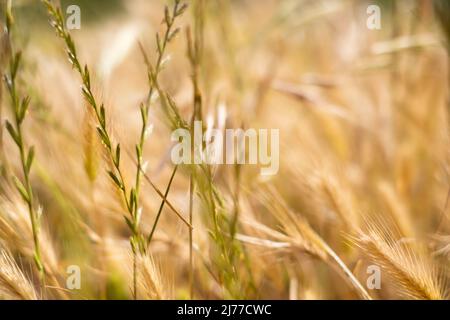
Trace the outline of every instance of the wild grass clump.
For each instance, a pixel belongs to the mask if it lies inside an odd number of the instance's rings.
[[[140,191],[142,174],[145,170],[143,160],[143,148],[150,131],[148,120],[148,115],[151,101],[167,44],[175,37],[179,29],[172,30],[176,18],[184,13],[187,6],[176,0],[172,12],[166,6],[164,21],[166,25],[166,30],[162,39],[157,35],[158,59],[154,68],[147,59],[150,83],[150,88],[147,101],[140,106],[142,125],[139,142],[135,145],[137,166],[134,187],[128,188],[121,167],[121,158],[122,154],[120,143],[115,144],[107,126],[105,105],[98,103],[92,92],[90,71],[87,65],[82,67],[77,54],[75,43],[66,28],[63,15],[60,8],[55,7],[50,1],[44,1],[52,20],[51,22],[57,33],[65,42],[68,56],[73,68],[78,72],[83,82],[82,93],[86,101],[93,110],[97,121],[97,131],[112,164],[112,170],[108,170],[108,174],[116,187],[120,192],[128,214],[124,216],[125,221],[131,232],[130,243],[133,254],[133,297],[137,299],[137,273],[138,255],[146,255],[148,243],[151,241],[154,230],[149,234],[148,239],[141,233],[140,224],[143,209],[140,205]],[[154,226],[156,228],[159,217],[158,213]]]
[[[0,299],[448,299],[450,240],[450,123],[446,1],[399,0],[382,8],[382,30],[368,30],[361,0],[337,1],[325,7],[318,1],[180,1],[120,1],[122,12],[98,9],[107,4],[96,4],[96,24],[88,6],[81,2],[81,30],[68,30],[65,2],[43,1],[2,1],[0,72],[3,78],[0,95]],[[195,121],[202,121],[203,131],[235,129],[279,129],[279,172],[272,176],[260,176],[261,165],[174,164],[172,160],[173,130],[184,129],[193,136]],[[372,270],[379,270],[380,287],[374,288],[368,280]],[[206,146],[207,141],[191,145],[191,156]],[[72,286],[77,275],[69,270],[80,270],[79,289]]]

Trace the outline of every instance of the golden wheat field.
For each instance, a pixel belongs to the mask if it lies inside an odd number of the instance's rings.
[[[71,1],[1,0],[0,181],[0,299],[287,299],[297,300],[324,299],[448,299],[450,286],[450,125],[449,78],[450,2],[445,0],[112,0],[75,0]],[[215,163],[197,157],[214,141],[229,159]],[[219,140],[225,132],[243,132],[241,149],[234,149],[233,140]],[[184,134],[195,137],[185,149],[179,149]],[[174,162],[174,154],[182,155],[183,162]]]

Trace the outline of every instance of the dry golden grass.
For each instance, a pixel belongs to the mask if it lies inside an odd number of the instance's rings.
[[[5,251],[0,252],[0,264],[2,268],[2,272],[0,274],[0,295],[1,299],[18,300],[36,300],[38,296],[33,285],[29,279],[28,280],[19,267],[16,263],[11,255]]]
[[[375,263],[382,267],[393,280],[393,284],[401,295],[408,299],[423,299],[440,300],[445,298],[445,283],[441,277],[441,273],[438,268],[430,259],[430,253],[419,249],[413,250],[409,243],[403,243],[395,239],[391,232],[378,226],[376,222],[371,222],[367,231],[361,233],[359,237],[356,241],[361,248]]]
[[[448,29],[448,1],[414,0],[378,1],[382,9],[382,30],[366,28],[368,2],[356,0],[276,0],[244,1],[210,0],[172,1],[155,0],[79,1],[82,12],[82,30],[67,30],[56,1],[12,1],[2,1],[1,31],[7,23],[5,5],[12,3],[14,22],[11,35],[1,33],[0,73],[11,76],[11,52],[23,51],[15,85],[17,98],[31,97],[28,111],[15,128],[24,134],[18,146],[4,125],[21,112],[21,104],[11,103],[11,91],[3,83],[0,92],[0,299],[444,299],[448,299],[450,246],[450,127]],[[280,128],[280,171],[274,176],[262,177],[255,165],[174,165],[170,158],[172,130],[179,128],[192,130],[193,120],[202,120],[219,128]],[[367,284],[369,265],[381,269],[381,289],[370,289]],[[80,267],[81,288],[68,288],[69,266]],[[35,149],[32,166],[27,168],[26,154]],[[17,181],[26,185],[25,197]]]

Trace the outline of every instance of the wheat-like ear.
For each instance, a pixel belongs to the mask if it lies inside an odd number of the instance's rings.
[[[140,274],[139,278],[140,282],[140,288],[139,292],[141,293],[143,299],[158,300],[167,299],[171,299],[171,292],[170,288],[163,277],[161,271],[159,267],[151,256],[147,255],[139,257],[139,262],[140,266],[139,270]]]
[[[28,218],[28,213],[25,204],[20,201],[14,190],[7,188],[5,192],[9,194],[10,200],[0,195],[0,238],[4,247],[15,254],[16,253],[25,257],[31,257],[33,252],[33,245],[31,229],[31,224]],[[53,296],[64,299],[68,297],[65,291],[61,290],[61,286],[59,274],[59,264],[57,252],[51,237],[45,228],[43,228],[39,234],[41,241],[42,258],[45,264],[46,274],[46,289],[44,298],[53,297]]]
[[[4,76],[4,80],[11,103],[10,108],[12,115],[11,121],[6,120],[6,128],[16,146],[18,151],[22,177],[21,179],[15,176],[13,180],[23,200],[27,205],[29,217],[32,231],[34,247],[33,256],[37,270],[39,270],[42,287],[44,287],[45,269],[45,263],[42,259],[41,255],[40,232],[40,224],[42,212],[36,205],[30,175],[35,156],[35,151],[34,146],[27,146],[25,137],[24,124],[25,119],[28,112],[31,100],[29,96],[22,96],[18,87],[19,82],[18,77],[22,63],[22,51],[11,50],[10,66],[8,71]],[[12,12],[12,1],[7,1],[6,8],[6,27],[7,39],[10,48],[15,47],[12,38],[14,20]]]
[[[8,188],[6,189],[9,194],[10,199],[6,199],[4,196],[0,197],[0,237],[7,248],[12,251],[17,252],[27,257],[31,257],[33,252],[33,245],[31,229],[31,224],[28,218],[28,214],[26,206],[20,201],[14,191]],[[45,228],[40,231],[40,236],[42,245],[41,249],[43,258],[45,258],[45,266],[48,272],[51,273],[56,272],[58,268],[57,255],[51,239]]]
[[[273,188],[269,188],[268,192],[262,194],[262,201],[271,212],[281,225],[282,233],[256,222],[252,222],[253,226],[273,240],[281,242],[277,243],[272,243],[268,246],[276,249],[276,247],[285,249],[288,248],[294,253],[303,252],[307,253],[323,261],[329,266],[336,270],[340,275],[352,285],[358,295],[362,298],[368,300],[372,299],[365,289],[334,250],[332,249],[320,235],[316,233],[305,219],[299,215],[294,213],[285,203],[281,201],[281,197]],[[262,239],[252,239],[256,241]]]
[[[6,250],[1,250],[0,255],[0,299],[15,300],[37,300],[37,296],[38,296],[34,287],[30,280],[24,275],[14,260],[14,259]]]
[[[378,222],[371,221],[368,225],[366,233],[361,231],[358,237],[354,241],[358,246],[394,280],[392,283],[395,287],[399,295],[407,299],[413,299],[440,300],[445,298],[444,287],[437,268],[433,263],[429,257],[430,255],[424,254],[423,250],[416,250],[410,244],[397,240],[391,230]]]

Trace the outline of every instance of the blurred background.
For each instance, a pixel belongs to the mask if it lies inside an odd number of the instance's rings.
[[[341,0],[197,0],[177,23],[182,30],[167,49],[167,61],[161,75],[161,84],[174,99],[184,119],[189,120],[193,107],[192,71],[187,54],[186,27],[201,28],[202,51],[199,78],[204,116],[217,120],[219,108],[225,108],[228,128],[280,128],[280,171],[276,176],[262,179],[256,166],[218,166],[213,179],[223,198],[223,214],[227,222],[239,212],[236,242],[240,249],[233,266],[238,285],[228,289],[218,275],[225,267],[215,260],[217,248],[210,236],[207,210],[198,195],[194,207],[194,297],[207,299],[224,297],[282,299],[355,299],[359,296],[326,261],[292,245],[288,249],[278,244],[292,241],[305,234],[288,228],[281,217],[284,211],[305,222],[340,257],[360,282],[365,285],[367,277],[366,269],[374,259],[348,239],[364,230],[369,216],[395,224],[400,240],[422,247],[418,251],[438,266],[444,279],[448,277],[450,227],[448,202],[450,161],[449,128],[449,62],[446,42],[450,23],[448,1],[415,0],[379,1]],[[36,146],[36,162],[31,178],[36,197],[43,208],[43,226],[63,287],[67,265],[79,265],[82,270],[82,289],[68,293],[71,298],[130,299],[130,263],[129,235],[119,197],[105,173],[107,165],[88,109],[80,91],[80,80],[67,61],[64,45],[49,24],[45,7],[38,1],[13,1],[15,17],[14,45],[24,52],[20,81],[21,87],[31,98],[31,111],[25,125],[27,142]],[[139,107],[148,92],[146,68],[138,44],[142,43],[151,60],[156,57],[155,34],[163,29],[164,5],[171,2],[155,0],[63,0],[60,7],[76,4],[81,8],[81,30],[71,30],[81,60],[90,67],[95,94],[106,105],[108,122],[115,138],[128,150],[133,151],[141,129]],[[187,229],[169,209],[165,208],[150,251],[166,284],[167,298],[189,298],[189,250]],[[165,190],[173,167],[170,160],[170,128],[159,105],[156,101],[149,111],[154,130],[145,147],[144,157],[149,162],[147,174],[161,190]],[[183,168],[175,178],[168,198],[185,217],[189,209],[189,173]],[[1,190],[0,213],[10,225],[25,205],[4,179]],[[142,193],[143,215],[142,228],[148,233],[162,200],[145,181]],[[7,177],[9,170],[21,175],[15,147],[4,134],[2,146],[6,160],[1,168]],[[394,283],[383,282],[382,289],[368,292],[374,298],[389,299],[402,297]],[[367,26],[369,4],[381,8],[381,29],[370,30]],[[124,155],[123,166],[127,180],[132,181],[136,170],[133,159]],[[0,230],[1,245],[13,252],[18,244]],[[32,263],[25,256],[22,269],[33,279]],[[2,118],[9,118],[8,97],[2,97]]]

